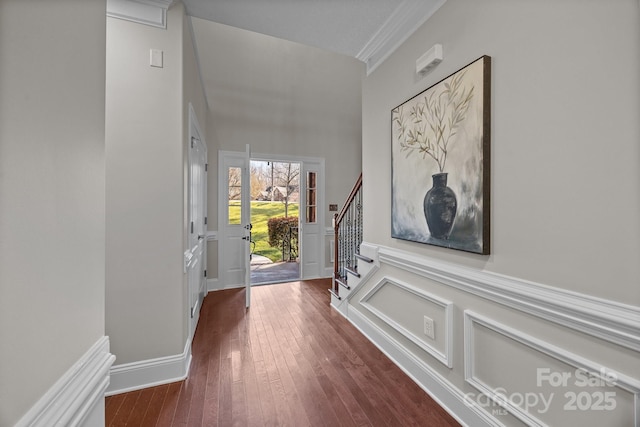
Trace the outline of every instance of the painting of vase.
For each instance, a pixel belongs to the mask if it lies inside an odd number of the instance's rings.
[[[490,102],[491,57],[483,56],[391,110],[392,180],[392,237],[427,244],[486,255],[490,253]]]

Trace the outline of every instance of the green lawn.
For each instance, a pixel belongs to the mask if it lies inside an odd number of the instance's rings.
[[[252,235],[252,239],[256,244],[254,253],[264,256],[274,261],[281,261],[282,253],[280,249],[269,246],[268,241],[268,230],[267,223],[269,219],[273,217],[284,216],[284,206],[283,202],[251,201],[251,223],[253,224]],[[231,224],[240,224],[240,203],[231,200],[229,208],[229,220]],[[299,205],[290,203],[288,209],[288,216],[298,216]]]

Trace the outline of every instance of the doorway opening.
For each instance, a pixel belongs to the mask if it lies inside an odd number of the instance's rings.
[[[223,288],[246,287],[247,308],[250,304],[251,276],[251,253],[264,256],[258,242],[260,238],[259,218],[255,218],[256,226],[252,225],[251,212],[252,199],[251,190],[251,160],[264,162],[262,168],[268,171],[268,183],[262,191],[266,191],[271,204],[271,193],[265,188],[271,185],[275,203],[279,191],[282,196],[289,195],[288,199],[283,197],[278,201],[281,211],[264,215],[267,222],[275,216],[284,216],[285,206],[289,217],[298,209],[298,220],[290,219],[285,230],[290,236],[285,242],[285,247],[275,245],[280,255],[273,264],[285,265],[298,274],[282,277],[261,279],[255,278],[255,284],[275,283],[329,277],[333,272],[325,267],[325,253],[327,237],[322,210],[324,203],[324,158],[296,157],[283,155],[273,156],[264,154],[252,156],[248,143],[244,152],[219,151],[218,162],[219,179],[218,228],[219,249],[218,256],[218,278]],[[284,176],[298,174],[298,180],[282,184],[277,182],[277,163],[284,163],[286,168]],[[274,266],[263,265],[258,269],[254,261],[254,270],[271,271]],[[271,161],[273,165],[273,186],[271,183]],[[298,192],[296,204],[294,193]],[[285,187],[286,192],[276,187]],[[255,249],[251,241],[257,242]],[[260,197],[255,191],[254,198]],[[254,232],[259,235],[254,240]],[[257,206],[258,199],[252,202]],[[295,230],[296,221],[299,227]]]
[[[285,161],[252,159],[250,165],[251,225],[251,286],[300,280],[299,225],[300,197],[300,179],[301,163],[292,161]]]

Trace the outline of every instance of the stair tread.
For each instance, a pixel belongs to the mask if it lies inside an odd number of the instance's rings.
[[[339,277],[335,278],[335,280],[337,283],[349,290],[351,289],[349,285],[346,277]]]
[[[360,276],[360,275],[357,270],[357,266],[353,267],[345,267],[345,271],[346,271],[354,276],[359,278]]]
[[[328,289],[329,292],[339,300],[343,299],[332,289]]]
[[[355,256],[357,258],[368,263],[373,263],[374,261],[374,260],[370,258],[360,254],[356,253]]]

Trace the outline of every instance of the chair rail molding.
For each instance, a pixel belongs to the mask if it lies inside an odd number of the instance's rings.
[[[584,294],[494,273],[457,265],[384,246],[378,246],[379,262],[395,267],[475,295],[514,309],[581,332],[635,351],[640,351],[640,307],[629,305]]]
[[[15,427],[79,426],[90,420],[94,420],[104,413],[104,393],[109,384],[109,370],[116,357],[110,353],[109,337],[103,336],[62,376],[18,422]]]

